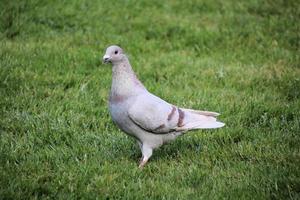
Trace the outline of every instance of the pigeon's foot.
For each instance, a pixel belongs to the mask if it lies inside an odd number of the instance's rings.
[[[142,160],[139,165],[139,168],[142,169],[143,169],[143,168],[146,164],[148,160]]]

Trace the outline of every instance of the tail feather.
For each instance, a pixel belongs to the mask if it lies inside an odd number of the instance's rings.
[[[221,122],[217,121],[216,117],[214,117],[220,114],[212,112],[204,111],[198,111],[187,109],[182,109],[185,111],[186,115],[184,126],[180,127],[177,128],[177,131],[186,131],[196,129],[209,129],[220,128],[224,126],[225,124]]]
[[[177,128],[176,131],[185,131],[197,129],[211,129],[220,128],[226,125],[224,124],[226,123],[218,122],[220,121],[210,122],[205,122],[202,121],[198,122],[194,122],[188,123],[186,124],[182,127]]]
[[[213,123],[202,124],[193,128],[194,129],[209,129],[220,128],[226,125],[224,124],[226,123],[224,123],[217,121]]]
[[[183,108],[182,110],[188,112],[196,114],[204,115],[207,116],[211,116],[215,117],[220,115],[220,114],[216,112],[204,111],[199,110],[187,109]]]

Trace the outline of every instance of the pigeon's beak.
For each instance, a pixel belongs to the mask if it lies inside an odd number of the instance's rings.
[[[103,63],[108,63],[109,62],[111,57],[107,55],[104,55],[103,58]]]

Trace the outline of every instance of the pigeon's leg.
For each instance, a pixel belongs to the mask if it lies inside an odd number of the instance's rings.
[[[138,139],[137,141],[138,145],[141,151],[142,151],[142,144]]]
[[[137,143],[142,153],[142,146],[143,146],[141,142],[138,140],[137,139]],[[141,163],[143,159],[143,155],[140,159],[140,161]]]
[[[143,168],[149,159],[152,155],[153,149],[148,146],[144,144],[143,144],[141,149],[142,151],[143,156],[141,161],[139,165],[139,168]]]

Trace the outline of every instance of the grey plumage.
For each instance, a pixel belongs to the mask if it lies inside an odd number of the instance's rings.
[[[136,139],[141,149],[143,156],[139,167],[143,167],[151,156],[154,149],[159,147],[164,144],[175,139],[178,136],[190,130],[199,129],[207,129],[223,127],[224,123],[216,121],[216,116],[220,115],[214,112],[202,111],[180,108],[169,103],[150,93],[138,79],[132,69],[127,57],[120,47],[114,45],[107,48],[106,52],[103,58],[104,62],[111,62],[113,66],[112,84],[109,101],[109,108],[112,119],[118,126],[122,130]]]

